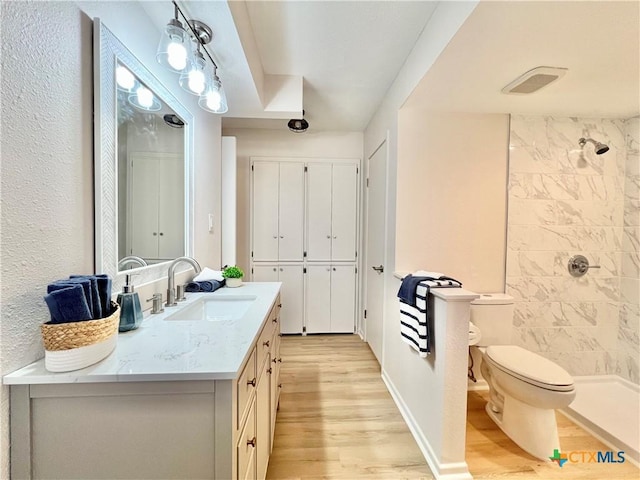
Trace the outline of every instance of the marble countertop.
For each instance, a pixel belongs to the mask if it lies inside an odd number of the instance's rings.
[[[194,380],[222,380],[236,378],[252,344],[256,341],[261,328],[278,294],[281,284],[277,282],[244,283],[240,288],[223,288],[211,293],[187,293],[187,300],[175,307],[165,308],[165,313],[146,316],[140,327],[136,330],[119,334],[116,348],[107,358],[96,364],[74,372],[52,373],[45,369],[44,358],[3,377],[3,384],[48,384]],[[205,296],[217,297],[245,295],[257,296],[242,318],[235,320],[206,321],[166,320],[167,317]]]

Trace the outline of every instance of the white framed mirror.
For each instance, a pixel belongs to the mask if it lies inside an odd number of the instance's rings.
[[[163,276],[170,261],[179,256],[193,255],[193,116],[176,98],[113,34],[99,19],[94,19],[94,110],[95,272],[110,274],[119,285],[125,269],[134,267],[137,274],[136,283],[145,283]],[[139,263],[122,261],[128,258],[142,259],[147,265],[141,267]]]

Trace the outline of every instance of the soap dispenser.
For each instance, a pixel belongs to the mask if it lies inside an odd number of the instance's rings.
[[[132,275],[127,274],[125,284],[122,293],[118,294],[117,301],[121,308],[119,327],[119,332],[124,332],[136,329],[139,327],[143,319],[143,315],[139,298],[138,293],[134,291],[134,287],[131,283],[131,279]]]

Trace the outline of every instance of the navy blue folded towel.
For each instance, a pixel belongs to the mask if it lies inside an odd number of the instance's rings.
[[[93,319],[89,306],[87,302],[83,285],[77,283],[75,284],[70,284],[62,288],[53,290],[44,297],[46,303],[50,311],[52,323],[62,323],[87,320]]]
[[[416,290],[419,283],[425,280],[433,280],[433,277],[414,276],[410,274],[403,278],[401,286],[397,295],[402,301],[412,306],[416,307]]]
[[[55,281],[48,285],[45,300],[50,311],[52,323],[60,323],[104,318],[112,314],[111,297],[112,279],[104,273],[98,275],[73,275],[69,278]]]
[[[187,283],[185,289],[186,292],[212,292],[222,287],[224,283],[214,280],[208,280],[210,281],[205,281],[191,282]]]

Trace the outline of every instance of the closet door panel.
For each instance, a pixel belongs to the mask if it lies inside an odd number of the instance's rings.
[[[304,277],[302,265],[280,265],[278,268],[279,280],[282,284],[281,293],[281,297],[282,307],[280,311],[280,328],[282,333],[291,334],[297,334],[302,333],[303,329],[304,311]]]
[[[332,169],[331,164],[309,163],[308,167],[307,182],[307,230],[308,234],[307,259],[311,261],[329,261],[331,257],[331,203],[332,189],[331,185]]]
[[[252,282],[277,282],[279,277],[278,276],[278,267],[275,265],[254,265],[252,268]]]
[[[332,195],[331,199],[332,205],[332,232],[331,257],[332,261],[355,261],[357,247],[356,243],[357,227],[357,166],[352,164],[334,164],[332,174]]]
[[[184,175],[184,161],[182,155],[166,155],[159,156],[159,179],[158,183],[159,191],[158,240],[158,254],[160,259],[171,260],[185,255],[185,214]]]
[[[330,319],[331,311],[330,305],[331,297],[331,267],[327,265],[311,265],[307,267],[306,286],[306,333],[325,333],[331,331],[331,323]]]
[[[294,163],[280,162],[279,181],[279,250],[278,257],[280,261],[303,261],[304,211],[304,163]]]
[[[130,228],[131,234],[131,242],[128,246],[127,255],[136,255],[146,259],[158,259],[158,188],[159,172],[156,159],[148,155],[131,153],[131,201],[129,218],[131,218]]]
[[[354,265],[335,265],[331,267],[331,326],[330,331],[333,333],[354,333],[355,304],[355,293],[356,277]]]
[[[254,162],[252,171],[253,179],[252,230],[253,242],[252,246],[253,260],[268,261],[278,261],[278,235],[279,183],[279,164],[275,162]]]

